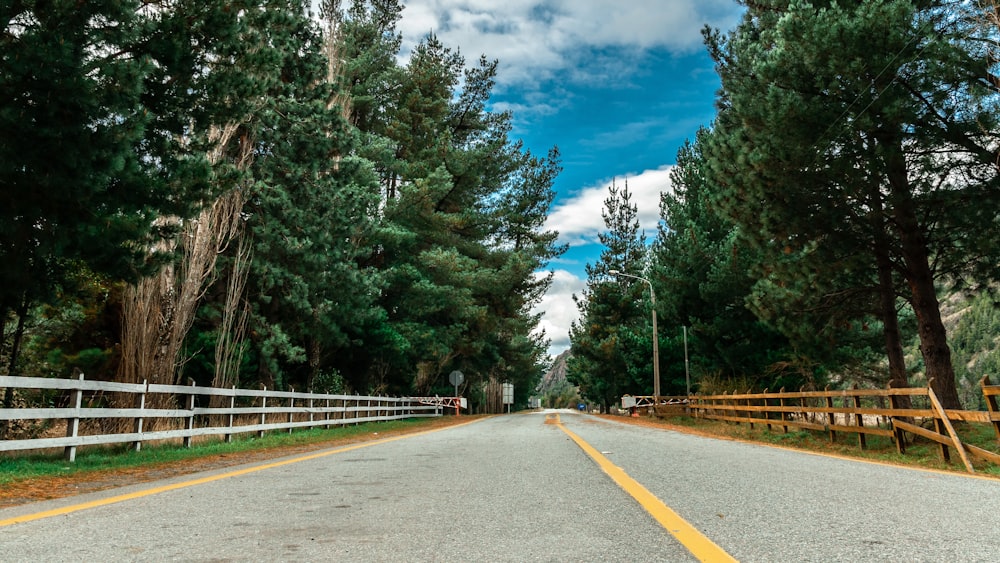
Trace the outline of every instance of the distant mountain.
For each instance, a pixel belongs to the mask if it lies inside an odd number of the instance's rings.
[[[543,377],[536,389],[536,392],[543,395],[549,391],[559,386],[566,381],[567,366],[567,362],[571,355],[570,351],[566,350],[554,359],[552,366],[549,370]]]

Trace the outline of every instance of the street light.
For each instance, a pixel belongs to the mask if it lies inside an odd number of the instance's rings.
[[[609,273],[615,276],[620,276],[632,278],[643,281],[649,286],[651,297],[652,320],[653,338],[653,361],[654,383],[654,404],[658,404],[660,392],[660,381],[659,368],[658,347],[657,324],[655,305],[655,293],[651,281],[645,278],[624,273],[617,270],[610,270]]]

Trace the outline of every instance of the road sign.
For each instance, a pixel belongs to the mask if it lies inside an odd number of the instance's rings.
[[[513,403],[514,388],[513,384],[505,383],[502,386],[502,404],[508,405]]]
[[[464,375],[461,371],[455,370],[450,373],[449,378],[450,383],[454,386],[461,385],[464,381]]]

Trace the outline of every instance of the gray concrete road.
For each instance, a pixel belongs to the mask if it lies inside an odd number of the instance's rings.
[[[561,428],[569,429],[735,559],[748,561],[996,561],[1000,556],[1000,482],[867,464],[630,426],[562,410],[558,426],[551,412],[501,416],[462,426],[287,463],[242,468],[250,471],[208,482],[186,483],[232,473],[233,469],[0,511],[0,561],[693,561],[707,552],[691,552],[619,485]],[[66,512],[24,522],[8,522],[47,511]],[[104,506],[104,498],[134,495]]]

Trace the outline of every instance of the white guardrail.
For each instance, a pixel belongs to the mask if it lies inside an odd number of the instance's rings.
[[[47,390],[63,391],[64,399],[52,403],[67,405],[45,408],[0,408],[0,428],[7,428],[13,421],[45,425],[47,421],[66,422],[66,436],[0,440],[0,451],[64,448],[66,460],[74,461],[77,446],[104,444],[131,443],[137,452],[144,441],[182,438],[188,448],[194,436],[221,435],[229,442],[233,434],[255,432],[261,436],[268,431],[341,425],[412,418],[441,416],[441,405],[427,404],[423,398],[362,396],[205,387],[190,385],[135,384],[88,380],[81,373],[78,379],[65,379],[0,376],[0,389],[32,390],[43,393]],[[118,404],[128,404],[128,394],[133,396],[135,408],[105,408],[108,393],[119,394]],[[81,428],[81,421],[118,421],[117,427],[133,430],[129,432],[103,433],[110,424],[85,424]],[[151,419],[166,420],[154,426],[169,427],[163,430],[143,431],[144,422]],[[147,404],[170,405],[166,408],[147,408]]]

